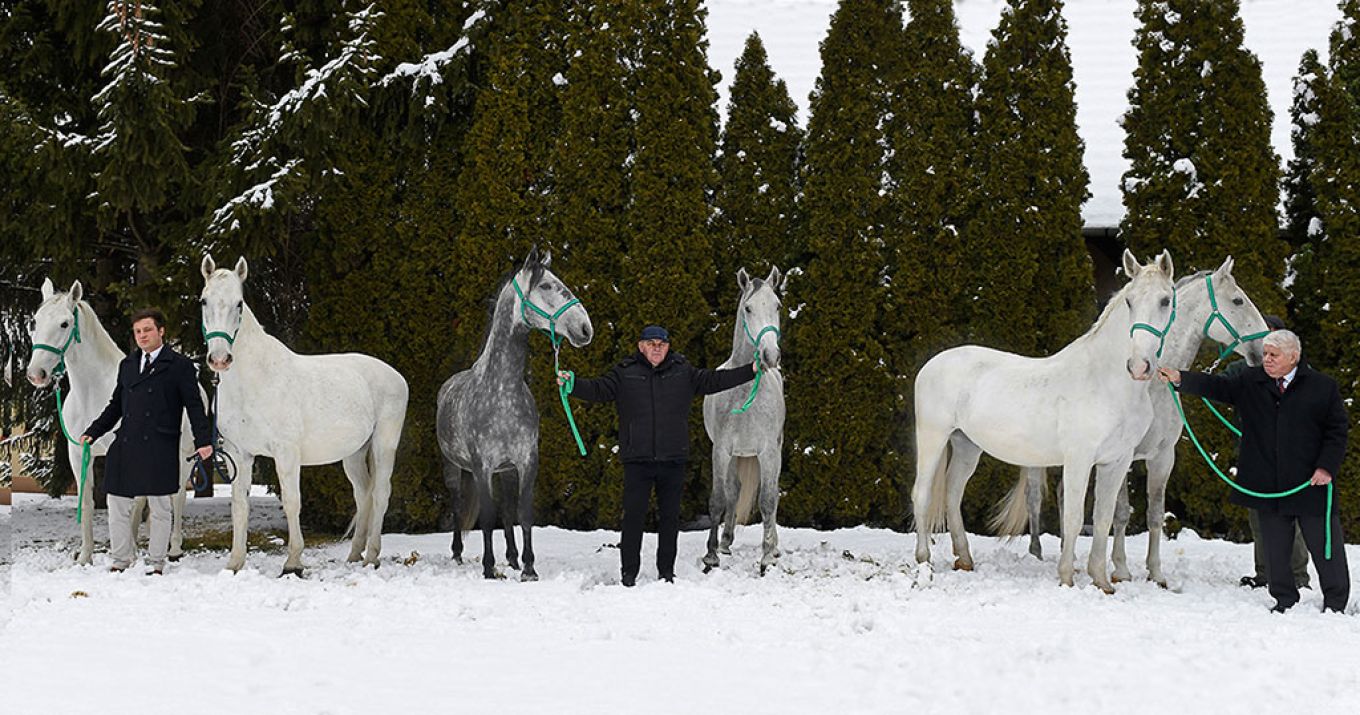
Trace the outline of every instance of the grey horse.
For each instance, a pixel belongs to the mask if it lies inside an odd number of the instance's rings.
[[[736,522],[747,523],[758,494],[764,532],[760,571],[763,575],[779,554],[776,522],[785,412],[779,341],[783,276],[775,266],[766,279],[750,279],[744,268],[737,272],[739,294],[731,356],[719,369],[745,365],[755,360],[759,372],[753,388],[745,385],[708,396],[704,400],[704,420],[707,433],[713,443],[713,487],[710,500],[711,529],[704,561],[706,571],[719,566],[719,553],[730,554]],[[724,528],[720,547],[718,532],[720,523]]]
[[[506,559],[511,568],[519,569],[518,554],[513,531],[516,503],[524,541],[522,580],[537,580],[531,534],[533,522],[533,491],[538,465],[539,417],[535,401],[524,379],[530,331],[537,328],[548,334],[556,350],[563,337],[576,347],[588,345],[594,334],[586,309],[549,269],[551,254],[540,257],[535,247],[522,265],[503,281],[497,293],[482,351],[471,367],[448,378],[438,393],[436,430],[443,458],[444,479],[451,493],[453,510],[459,519],[453,529],[452,556],[461,564],[463,531],[478,523],[484,536],[483,571],[485,578],[496,578],[492,540],[499,501],[506,542]]]

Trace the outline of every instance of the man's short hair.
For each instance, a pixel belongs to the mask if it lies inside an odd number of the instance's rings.
[[[142,320],[149,318],[153,320],[157,328],[164,328],[166,323],[165,317],[163,313],[160,309],[153,307],[140,309],[132,315],[131,323],[134,325]]]
[[[1275,347],[1285,354],[1301,354],[1301,342],[1298,336],[1292,331],[1286,329],[1282,329],[1271,332],[1263,338],[1263,346],[1271,346]]]

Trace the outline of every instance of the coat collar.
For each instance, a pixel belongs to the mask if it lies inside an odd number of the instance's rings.
[[[136,385],[148,377],[164,372],[177,354],[167,345],[163,345],[152,364],[151,368],[144,376],[140,371],[143,351],[139,349],[133,350],[124,360],[132,365],[133,376],[128,385]]]

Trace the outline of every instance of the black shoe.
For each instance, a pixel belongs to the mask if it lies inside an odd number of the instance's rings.
[[[1239,582],[1239,586],[1255,589],[1267,586],[1267,581],[1264,579],[1260,579],[1254,576],[1243,576]]]
[[[1277,602],[1270,610],[1270,612],[1275,613],[1279,613],[1284,614],[1291,606],[1286,606]]]
[[[631,587],[635,586],[636,580],[636,574],[624,574],[621,579],[621,582],[624,587]]]

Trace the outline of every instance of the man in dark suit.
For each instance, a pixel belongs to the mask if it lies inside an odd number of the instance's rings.
[[[210,427],[201,398],[194,363],[164,345],[164,315],[154,308],[141,310],[133,316],[133,334],[138,347],[120,363],[117,382],[109,404],[84,432],[82,441],[91,442],[101,437],[122,420],[106,458],[105,481],[108,503],[112,572],[126,571],[137,555],[130,521],[133,498],[146,495],[150,510],[151,527],[148,548],[149,574],[163,574],[171,528],[171,496],[180,490],[180,433],[183,414],[187,411],[200,458],[211,456]]]
[[[1237,476],[1240,486],[1261,493],[1281,493],[1308,481],[1312,486],[1285,498],[1261,499],[1233,491],[1231,501],[1258,510],[1270,593],[1277,601],[1272,611],[1284,612],[1300,599],[1290,566],[1295,523],[1300,529],[1317,569],[1326,610],[1343,612],[1349,598],[1349,580],[1341,522],[1334,502],[1331,514],[1327,513],[1326,489],[1319,489],[1336,479],[1344,456],[1349,422],[1336,381],[1300,363],[1301,347],[1298,337],[1289,330],[1276,330],[1264,338],[1264,365],[1229,376],[1217,376],[1160,367],[1160,374],[1186,393],[1200,395],[1235,406],[1242,427]],[[1330,560],[1325,555],[1325,532],[1330,518],[1333,546]]]
[[[570,394],[591,401],[615,403],[619,418],[619,441],[624,470],[624,516],[620,544],[622,585],[633,587],[639,570],[642,533],[651,495],[655,489],[658,506],[658,547],[656,559],[659,579],[674,581],[681,495],[689,456],[689,415],[694,397],[724,391],[754,379],[753,364],[725,370],[700,369],[690,364],[683,355],[671,352],[668,331],[653,324],[643,329],[635,352],[598,379],[577,378],[565,371],[558,374],[558,383],[571,385]]]

